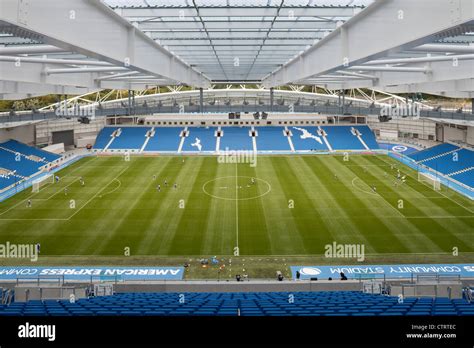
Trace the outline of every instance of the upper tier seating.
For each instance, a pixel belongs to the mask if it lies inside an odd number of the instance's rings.
[[[8,306],[0,304],[0,316],[78,316],[82,315],[109,316],[172,316],[235,316],[239,315],[246,316],[405,316],[419,315],[430,316],[445,316],[474,315],[474,303],[468,303],[465,299],[431,298],[405,298],[403,303],[399,303],[399,297],[377,295],[351,291],[342,291],[338,292],[292,292],[295,301],[289,304],[288,297],[289,293],[279,292],[222,293],[185,293],[185,304],[179,302],[180,293],[127,293],[111,296],[80,299],[73,303],[68,300],[31,301],[27,303],[20,303],[14,302]]]

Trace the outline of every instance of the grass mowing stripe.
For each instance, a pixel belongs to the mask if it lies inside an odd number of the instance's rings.
[[[335,236],[331,232],[330,227],[322,216],[318,207],[308,194],[308,190],[312,187],[306,184],[301,180],[303,176],[295,173],[300,174],[301,164],[284,157],[271,159],[271,164],[277,174],[277,178],[283,190],[287,202],[294,201],[294,208],[290,209],[294,223],[297,227],[296,231],[299,235],[303,243],[305,252],[311,254],[320,254],[324,252],[324,245],[330,243],[335,240]],[[287,246],[287,254],[301,253],[301,251],[294,250],[291,246]]]
[[[202,249],[205,242],[207,221],[210,211],[211,197],[205,194],[202,190],[202,186],[208,177],[215,175],[217,169],[214,161],[209,158],[197,158],[193,160],[193,164],[187,164],[194,167],[195,172],[193,176],[189,177],[187,184],[192,189],[185,200],[185,209],[180,209],[180,216],[175,236],[171,244],[170,249],[176,252],[183,251],[187,254],[199,254]],[[230,246],[227,250],[231,250]]]
[[[441,200],[439,199],[430,199],[425,195],[426,189],[432,190],[425,185],[414,180],[408,180],[408,187],[416,192],[409,195],[410,196],[414,195],[418,198],[417,202],[412,202],[422,210],[426,211],[425,216],[429,216],[432,220],[438,220],[434,217],[439,216],[452,215],[453,219],[449,221],[444,220],[438,221],[439,225],[445,228],[454,227],[453,234],[467,242],[471,242],[466,240],[466,236],[470,236],[474,235],[474,228],[472,222],[467,219],[460,219],[456,218],[470,213],[467,209],[459,203],[450,199]],[[381,160],[379,159],[375,159],[368,158],[369,161]],[[470,229],[471,233],[463,233],[463,231],[468,232]],[[422,190],[418,189],[421,187],[426,187]],[[452,205],[453,201],[456,205]]]
[[[94,254],[113,255],[123,255],[126,244],[122,243],[123,239],[116,235],[117,229],[125,223],[125,218],[130,210],[133,208],[134,202],[129,195],[127,191],[131,178],[135,181],[134,174],[138,168],[142,168],[139,159],[133,158],[128,163],[119,158],[113,157],[109,167],[110,171],[114,169],[126,166],[127,170],[127,175],[121,178],[122,185],[114,193],[107,195],[103,195],[90,203],[90,205],[85,209],[86,215],[78,215],[73,219],[84,224],[89,224],[88,218],[92,218],[92,223],[88,229],[91,233],[84,240],[81,246],[82,251]],[[110,246],[112,240],[118,241]],[[104,171],[100,168],[96,168],[100,172]]]
[[[202,177],[202,181],[197,189],[198,192],[196,205],[201,203],[201,197],[205,197],[205,199],[209,199],[209,204],[205,218],[203,241],[201,248],[201,255],[208,255],[225,254],[232,255],[235,244],[235,203],[230,200],[225,200],[217,198],[222,194],[221,183],[222,178],[227,178],[232,177],[235,171],[233,165],[229,164],[218,165],[216,158],[211,157],[207,157],[204,166],[209,169],[208,176]],[[210,192],[211,196],[204,193],[204,184]]]
[[[392,214],[393,208],[387,205],[383,207],[384,200],[379,197],[354,190],[350,178],[354,178],[354,176],[369,186],[364,182],[362,177],[355,172],[354,168],[345,168],[343,164],[336,158],[328,158],[323,160],[317,157],[317,160],[321,167],[333,168],[339,177],[337,180],[344,189],[339,191],[334,195],[340,206],[353,207],[350,211],[349,218],[355,227],[355,230],[363,237],[359,243],[363,242],[371,250],[375,252],[385,252],[389,251],[394,247],[405,252],[411,250],[409,243],[398,236],[393,232],[397,224],[396,221],[404,216],[396,215],[393,220],[384,220],[378,215],[388,214]],[[328,177],[324,177],[320,179],[324,182],[335,179]],[[352,217],[363,215],[364,219],[355,219]],[[338,185],[332,185],[334,188]]]
[[[365,224],[366,216],[364,216],[367,212],[364,210],[361,215],[361,209],[351,201],[345,200],[350,197],[354,198],[351,191],[347,191],[342,182],[351,180],[346,173],[340,171],[335,161],[336,166],[326,166],[321,163],[320,159],[316,158],[302,157],[301,159],[310,172],[302,172],[314,188],[315,192],[311,197],[316,197],[322,193],[325,199],[317,199],[315,201],[326,223],[331,226],[331,231],[334,238],[330,243],[335,242],[342,244],[363,244],[370,251],[374,251],[375,247],[360,228],[360,226]],[[327,209],[321,210],[323,205],[327,205]],[[334,176],[337,171],[338,179]],[[325,158],[325,160],[330,160],[330,158]],[[327,185],[328,181],[332,185]]]
[[[274,248],[274,242],[272,237],[273,229],[268,227],[269,221],[266,219],[264,206],[265,202],[263,194],[267,191],[266,177],[261,177],[257,176],[257,169],[247,164],[238,164],[238,188],[237,192],[242,191],[241,194],[237,193],[236,198],[248,198],[256,196],[261,196],[260,198],[241,200],[237,200],[238,208],[238,212],[239,251],[240,255],[250,255],[260,253],[272,254],[276,252]],[[255,184],[251,185],[251,178],[257,178]],[[266,166],[263,162],[256,166]],[[249,195],[249,190],[254,193]]]
[[[434,203],[444,210],[449,211],[451,206],[442,203],[444,199],[448,202],[454,203],[459,207],[466,212],[470,214],[474,214],[474,211],[470,207],[465,205],[467,198],[461,197],[465,199],[462,203],[453,198],[461,196],[454,191],[450,189],[451,197],[441,192],[435,191],[431,188],[424,184],[419,185],[413,184],[418,183],[417,179],[414,175],[412,169],[406,166],[406,172],[414,181],[406,183],[415,190]],[[372,162],[378,161],[387,163],[378,156],[368,159]],[[450,209],[455,212],[449,212],[454,216],[458,215],[459,208],[453,206],[454,209]],[[436,197],[440,201],[431,200]],[[430,197],[434,193],[438,196]],[[472,203],[472,201],[468,203]]]
[[[159,158],[154,167],[149,167],[142,175],[146,176],[150,182],[147,187],[144,195],[140,198],[139,203],[130,212],[134,225],[129,227],[133,234],[123,229],[119,232],[127,236],[128,243],[137,247],[135,253],[142,255],[153,255],[160,254],[160,248],[168,248],[176,229],[166,226],[172,222],[178,223],[176,212],[178,208],[178,200],[177,195],[187,189],[187,187],[183,187],[182,174],[184,167],[189,165],[189,163],[182,163],[181,158],[167,157]],[[178,189],[174,189],[174,184],[180,185]],[[159,184],[161,189],[157,190]],[[166,250],[162,252],[166,255]]]
[[[403,244],[405,248],[411,252],[421,251],[440,251],[439,247],[424,235],[399,212],[395,211],[396,215],[392,214],[396,208],[380,195],[381,189],[379,185],[376,195],[367,195],[363,202],[373,214],[368,220],[369,224],[374,219],[385,225],[387,229],[384,233],[377,233],[377,237],[381,240],[375,244],[383,246],[385,250],[377,250],[380,252],[389,251],[394,245],[384,239],[390,235],[398,239]],[[351,171],[359,181],[363,182],[371,191],[370,186],[365,180],[370,181],[372,180],[364,170],[365,166],[359,165],[346,166],[346,169]],[[373,229],[368,226],[363,230],[373,235]],[[357,161],[357,157],[351,156],[351,162]],[[344,162],[340,161],[344,167]],[[390,213],[385,216],[385,212]]]
[[[28,220],[6,221],[0,219],[0,243],[7,241],[25,244],[41,242],[43,258],[47,259],[48,255],[79,255],[93,263],[96,257],[106,263],[111,259],[122,264],[156,263],[176,264],[182,262],[184,254],[194,258],[216,255],[232,255],[236,237],[236,195],[244,199],[254,194],[261,195],[265,187],[263,183],[253,187],[246,185],[244,176],[255,177],[268,181],[272,188],[271,192],[259,198],[238,202],[239,243],[246,260],[251,254],[308,255],[305,259],[295,258],[290,262],[314,264],[315,258],[323,263],[330,262],[321,257],[325,245],[334,241],[342,243],[361,243],[362,238],[356,232],[370,237],[367,244],[379,254],[369,252],[371,260],[392,262],[419,261],[434,262],[431,252],[446,251],[445,261],[457,262],[449,256],[453,246],[459,247],[460,253],[459,260],[466,260],[465,253],[474,249],[471,216],[450,218],[445,214],[470,213],[450,200],[471,208],[473,204],[452,191],[447,191],[448,199],[415,180],[408,180],[408,185],[393,189],[391,181],[383,178],[383,173],[393,160],[386,157],[357,156],[351,166],[363,179],[356,185],[377,185],[378,194],[395,204],[399,197],[407,201],[407,219],[389,213],[393,208],[380,197],[367,194],[352,187],[351,181],[356,175],[342,164],[339,156],[259,156],[258,168],[250,168],[247,164],[238,165],[239,186],[245,186],[235,192],[235,164],[218,165],[215,157],[132,157],[130,163],[125,163],[121,157],[85,158],[58,173],[64,180],[57,186],[51,185],[40,192],[32,210],[17,206],[3,216],[42,219],[46,217],[57,218],[70,216],[69,199],[75,199],[78,208],[91,201],[69,221],[50,221]],[[230,200],[212,198],[204,193],[202,187],[205,182],[227,176],[231,177],[231,191],[220,190],[218,184],[209,185],[209,191],[213,196],[230,195]],[[159,173],[158,182],[167,176],[171,185],[176,180],[182,187],[175,193],[170,189],[158,199],[152,176]],[[383,238],[387,233],[376,225],[367,223],[374,216],[390,227],[394,236],[409,245],[409,253],[404,252],[404,248]],[[32,192],[24,192],[0,204],[2,211],[24,200]],[[70,185],[68,195],[61,194],[65,186],[80,175],[86,178],[86,187],[81,187],[77,181]],[[120,178],[120,186],[112,179],[127,165],[131,166]],[[243,258],[235,258],[236,269],[247,268]],[[132,256],[128,259],[122,256],[125,245],[131,247]],[[178,211],[178,200],[185,199],[186,208]],[[288,199],[295,199],[295,209],[288,209]],[[370,168],[372,177],[361,174],[364,167]],[[344,183],[334,182],[333,173],[340,175]],[[396,161],[403,172],[416,173]],[[264,267],[271,267],[274,258],[268,257]],[[111,194],[100,195],[91,200],[101,189]],[[385,182],[389,187],[380,186],[377,180]],[[412,255],[426,255],[416,259]],[[233,273],[226,269],[226,277]],[[202,270],[194,274],[204,274]]]
[[[270,184],[271,188],[270,193],[260,198],[263,211],[263,217],[265,220],[265,228],[272,247],[275,251],[275,255],[288,251],[289,245],[293,250],[301,252],[305,249],[305,244],[301,237],[300,233],[295,233],[297,226],[294,215],[289,207],[289,202],[278,179],[279,173],[277,173],[271,163],[272,157],[259,157],[259,164],[255,169],[255,176],[260,179],[264,179]],[[259,194],[262,194],[262,185],[259,185]]]
[[[120,228],[119,234],[129,235],[133,231],[133,235],[128,238],[127,243],[134,247],[134,254],[144,255],[155,252],[152,241],[158,233],[160,236],[163,232],[158,227],[157,219],[161,219],[161,214],[165,211],[166,205],[167,197],[173,194],[172,186],[174,181],[170,178],[177,178],[181,166],[176,166],[176,159],[168,157],[164,157],[156,160],[153,166],[147,167],[143,169],[140,175],[144,177],[144,189],[135,206],[128,213],[134,225],[128,227],[129,231]],[[135,187],[136,183],[130,183]],[[160,185],[160,191],[158,191],[158,185]]]
[[[183,231],[178,229],[184,214],[184,209],[179,209],[179,200],[183,200],[189,204],[190,196],[194,189],[200,189],[195,187],[198,177],[199,169],[203,164],[204,159],[197,157],[195,158],[188,158],[186,162],[181,164],[177,163],[179,171],[178,175],[175,179],[179,186],[178,190],[172,192],[172,195],[166,197],[164,204],[166,203],[164,214],[159,222],[160,229],[159,230],[163,236],[157,237],[152,240],[152,245],[159,245],[158,254],[180,255],[180,249],[185,250],[185,254],[198,253],[201,246],[193,245],[192,233],[190,229]],[[156,243],[159,237],[161,243]]]
[[[380,187],[384,188],[389,197],[385,197],[383,190],[378,190],[382,197],[395,206],[400,198],[403,202],[403,207],[404,213],[408,216],[412,215],[419,216],[426,216],[427,220],[418,219],[416,220],[409,220],[411,224],[415,225],[421,233],[423,233],[427,236],[444,251],[451,250],[453,246],[457,246],[467,251],[471,251],[469,246],[462,240],[440,224],[440,221],[444,224],[446,220],[438,220],[429,217],[430,208],[419,208],[412,202],[410,191],[406,192],[403,187],[399,187],[400,192],[396,191],[393,187],[388,185],[380,179],[383,175],[382,171],[376,169],[367,173],[367,176]],[[358,157],[361,163],[365,163],[370,162],[366,157]],[[410,190],[412,195],[414,190]],[[429,200],[426,204],[430,204]]]

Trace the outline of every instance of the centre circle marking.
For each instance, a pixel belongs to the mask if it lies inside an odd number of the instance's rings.
[[[248,178],[250,182],[251,178],[253,177],[245,176],[228,176],[224,177],[220,177],[213,179],[210,180],[203,184],[202,189],[205,194],[209,196],[217,199],[233,201],[242,201],[255,199],[260,198],[266,195],[270,192],[272,188],[270,184],[265,180],[254,177],[254,179],[258,182],[262,182],[267,186],[267,190],[259,195],[258,196],[242,198],[233,198],[223,197],[217,196],[211,193],[206,190],[206,186],[211,183],[222,179],[227,179],[231,178],[235,180],[237,178]],[[235,185],[235,182],[231,184]]]

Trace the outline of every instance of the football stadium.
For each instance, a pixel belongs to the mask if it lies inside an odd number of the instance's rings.
[[[275,331],[288,329],[294,316],[302,320],[290,330],[317,326],[338,337],[333,325],[352,325],[347,336],[353,341],[357,324],[392,328],[385,341],[443,344],[473,343],[467,324],[474,316],[474,6],[473,0],[439,1],[417,0],[248,0],[45,0],[41,1],[1,0],[0,5],[0,311],[5,344],[88,342],[85,337],[68,336],[75,325],[87,325],[96,330],[107,325],[118,332],[143,325],[189,324],[197,317],[212,324],[242,329],[250,322],[221,320],[279,317],[289,321],[273,321]],[[105,339],[105,343],[129,342],[126,336]],[[183,341],[196,342],[191,335]]]

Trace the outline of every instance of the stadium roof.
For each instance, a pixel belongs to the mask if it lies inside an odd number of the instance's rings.
[[[421,92],[457,97],[474,97],[474,3],[470,0],[433,2],[429,0],[387,0],[383,1],[363,0],[251,0],[80,0],[68,1],[56,0],[30,1],[3,0],[0,4],[0,98],[51,93],[79,94],[102,89],[143,89],[151,86],[181,84],[205,88],[217,83],[257,83],[269,88],[289,84],[319,85],[329,89],[374,88],[394,93]]]

